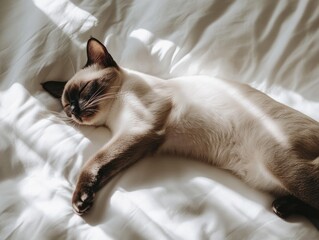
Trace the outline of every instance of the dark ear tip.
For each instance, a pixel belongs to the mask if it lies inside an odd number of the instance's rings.
[[[91,36],[90,37],[87,42],[87,45],[89,45],[89,43],[93,41],[93,42],[97,42],[99,44],[103,46],[103,48],[105,48],[104,44],[97,39]]]
[[[47,90],[46,87],[47,89],[48,82],[43,82],[41,83],[40,83],[43,89]]]
[[[43,88],[43,89],[47,90],[56,82],[54,81],[48,81],[46,82],[42,82],[41,85]]]
[[[90,36],[90,39],[89,37],[88,42],[93,41],[95,41],[100,42],[100,41],[92,36]]]

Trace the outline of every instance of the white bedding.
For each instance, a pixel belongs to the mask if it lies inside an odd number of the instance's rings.
[[[296,0],[292,1],[276,0],[199,1],[169,0],[153,1],[51,0],[2,0],[0,11],[0,81],[0,239],[218,239],[319,239],[319,233],[306,218],[297,217],[284,221],[271,212],[272,196],[250,188],[228,173],[198,162],[177,157],[157,156],[144,159],[112,180],[99,194],[91,212],[82,218],[74,214],[71,207],[71,198],[77,176],[83,163],[111,137],[106,128],[80,127],[69,126],[54,114],[62,111],[59,101],[49,96],[41,87],[40,83],[50,80],[68,80],[76,70],[83,66],[86,60],[85,44],[89,37],[93,36],[105,43],[116,61],[122,66],[164,78],[186,75],[206,74],[248,83],[281,101],[319,120],[319,29],[319,12],[318,1]]]

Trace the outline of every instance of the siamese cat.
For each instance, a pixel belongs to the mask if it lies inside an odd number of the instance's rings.
[[[282,218],[294,213],[314,215],[319,207],[319,123],[296,110],[275,101],[263,93],[245,84],[205,76],[183,77],[166,80],[122,68],[115,62],[103,44],[93,37],[87,41],[87,64],[66,83],[58,82],[47,82],[43,84],[44,89],[60,100],[66,115],[76,123],[81,125],[100,126],[107,126],[112,134],[112,139],[87,161],[80,172],[72,200],[73,209],[79,216],[89,211],[94,201],[97,192],[115,175],[147,155],[155,153],[170,153],[198,159],[232,172],[252,187],[272,193],[279,197],[273,204],[273,211]]]

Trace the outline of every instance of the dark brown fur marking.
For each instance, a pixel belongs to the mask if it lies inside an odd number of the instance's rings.
[[[95,193],[120,171],[127,168],[147,154],[154,153],[164,140],[164,135],[161,135],[151,130],[148,134],[137,136],[126,136],[118,139],[113,144],[102,150],[86,164],[79,177],[76,189],[73,198],[73,204],[78,210],[78,214],[84,213],[93,203]],[[89,196],[85,200],[81,200],[82,196]],[[93,173],[98,169],[96,174]]]

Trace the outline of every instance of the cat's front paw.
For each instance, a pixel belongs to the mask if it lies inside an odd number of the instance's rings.
[[[79,186],[79,184],[76,188],[76,189],[73,194],[72,202],[72,206],[75,213],[79,215],[83,215],[85,213],[92,207],[94,200],[95,196],[95,192],[94,192],[92,187],[86,186]]]

